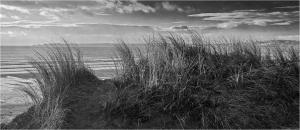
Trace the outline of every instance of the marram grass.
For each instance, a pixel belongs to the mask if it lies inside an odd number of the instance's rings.
[[[65,44],[65,46],[52,45],[47,47],[47,55],[43,55],[37,51],[37,58],[30,62],[37,71],[39,73],[35,74],[36,82],[35,86],[31,85],[21,88],[21,90],[27,94],[34,103],[33,110],[33,118],[29,127],[34,128],[45,128],[50,129],[61,128],[63,124],[66,111],[68,111],[67,107],[64,106],[67,101],[66,100],[69,95],[70,90],[76,87],[87,78],[86,76],[93,75],[92,71],[84,64],[82,57],[79,50],[72,48],[69,44]]]
[[[253,41],[225,40],[214,41],[206,39],[196,34],[191,35],[192,43],[188,43],[184,38],[179,35],[172,34],[147,41],[146,52],[140,53],[140,51],[135,52],[122,42],[117,48],[121,59],[121,66],[118,71],[123,72],[116,80],[120,80],[129,87],[135,87],[138,92],[133,95],[129,95],[123,103],[115,105],[117,111],[111,115],[124,115],[126,120],[131,120],[131,122],[136,122],[137,127],[146,128],[147,123],[157,119],[159,115],[165,115],[161,118],[170,118],[170,122],[157,122],[151,125],[157,128],[297,128],[299,120],[299,53],[293,46],[285,51],[278,46],[272,47],[260,47],[259,42]],[[126,90],[126,86],[120,91]],[[125,97],[121,97],[123,101]]]
[[[145,40],[146,49],[134,51],[124,41],[115,47],[121,61],[116,61],[118,75],[108,82],[114,83],[110,98],[101,103],[101,107],[98,107],[90,117],[95,122],[85,127],[90,128],[209,128],[213,129],[218,128],[299,128],[299,52],[296,48],[283,49],[279,47],[260,46],[258,41],[243,41],[226,39],[210,40],[197,34],[192,33],[189,41],[179,35],[172,34],[165,36],[153,37]],[[46,56],[39,54],[38,59],[44,62],[32,62],[38,73],[36,77],[41,94],[37,94],[31,86],[23,89],[34,101],[32,126],[26,128],[66,128],[66,115],[72,109],[68,104],[71,90],[90,77],[95,77],[90,69],[85,65],[79,52],[69,47],[53,47]],[[71,125],[67,128],[77,128]],[[80,90],[87,89],[83,86]],[[104,88],[100,84],[99,89]]]

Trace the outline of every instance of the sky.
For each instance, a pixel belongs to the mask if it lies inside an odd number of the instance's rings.
[[[114,43],[121,39],[133,43],[141,43],[142,39],[157,33],[164,35],[171,33],[179,34],[184,36],[189,34],[190,30],[195,31],[202,35],[213,38],[226,37],[232,37],[244,39],[250,38],[260,40],[299,40],[299,1],[282,2],[278,1],[144,1],[130,0],[126,1],[112,0],[87,0],[77,1],[68,0],[64,1],[58,0],[1,0],[0,9],[0,22],[1,28],[0,32],[1,40],[1,45],[34,45],[61,41],[61,39],[65,39],[71,42],[82,44],[97,43]]]

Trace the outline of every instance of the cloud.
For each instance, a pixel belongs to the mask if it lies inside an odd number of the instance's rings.
[[[18,32],[8,31],[6,32],[0,32],[0,35],[7,35],[8,37],[12,37],[21,36],[19,35],[24,36],[25,36],[28,34],[22,31]]]
[[[284,22],[274,23],[270,25],[289,25],[293,22],[290,21],[286,21],[288,22]]]
[[[196,9],[190,6],[184,5],[186,6],[181,6],[174,3],[175,2],[164,1],[159,3],[158,2],[155,6],[155,9],[158,10],[173,11],[188,13],[195,11]]]
[[[30,13],[28,9],[27,9],[20,7],[8,5],[0,4],[0,9],[10,10],[13,11],[17,11],[21,13],[29,14]]]
[[[271,20],[273,19],[244,19],[246,20],[237,21],[233,21],[225,22],[217,24],[217,27],[220,28],[227,29],[237,27],[240,25],[244,24],[249,25],[263,26],[267,26],[268,23],[273,23],[275,24],[270,24],[273,25],[279,25],[283,23],[274,23],[275,22],[280,22],[283,20],[275,19]]]
[[[282,21],[283,20],[273,19],[275,20],[269,19],[252,19],[250,20],[246,19],[248,20],[237,21],[233,21],[225,22],[217,24],[217,27],[220,28],[225,28],[223,29],[238,27],[238,26],[243,24],[250,25],[265,26],[267,26],[267,23],[278,22]],[[285,22],[281,23],[275,23],[270,25],[281,25],[287,23],[291,23],[289,22]]]
[[[98,0],[100,1],[96,1],[101,5],[99,7],[93,8],[87,8],[87,10],[102,10],[100,11],[107,10],[112,10],[119,13],[126,13],[141,12],[148,13],[155,12],[156,10],[150,6],[145,5],[135,0],[124,1],[116,0]]]
[[[250,10],[236,10],[232,12],[251,12],[264,11],[262,10],[248,9]]]
[[[142,12],[146,13],[155,12],[156,10],[149,6],[143,4],[135,0],[126,1],[112,0],[100,0],[93,3],[94,4],[84,3],[79,4],[71,2],[66,5],[65,3],[55,2],[40,1],[35,3],[30,3],[34,5],[26,6],[28,5],[21,6],[13,5],[5,5],[1,3],[0,8],[7,10],[2,13],[0,17],[6,19],[0,22],[1,27],[7,27],[30,28],[53,27],[62,27],[66,28],[73,27],[79,27],[83,25],[81,19],[78,19],[79,15],[85,18],[90,18],[86,21],[92,20],[93,22],[96,18],[95,17],[91,18],[90,16],[105,16],[110,15],[113,13],[125,13]],[[137,25],[132,25],[120,24],[118,25],[113,25],[111,26],[128,27],[141,27],[146,28],[149,26]],[[75,15],[72,20],[67,17],[71,17],[71,15]],[[24,14],[19,15],[23,12]]]
[[[58,16],[51,12],[43,9],[41,9],[41,12],[39,14],[42,16],[44,16],[48,19],[52,20],[54,22],[55,21],[59,21],[60,19]]]
[[[6,20],[12,21],[10,20],[16,21],[20,20],[21,18],[38,19],[38,21],[45,21],[40,19],[46,19],[51,22],[57,22],[65,20],[65,18],[71,15],[84,15],[88,17],[91,16],[107,16],[113,13],[127,13],[140,12],[149,13],[157,11],[150,6],[145,5],[135,0],[124,1],[116,0],[101,0],[97,1],[88,1],[94,4],[86,3],[82,3],[70,2],[66,5],[65,3],[56,2],[40,1],[33,3],[35,5],[30,5],[30,3],[27,4],[31,6],[26,5],[22,6],[1,4],[0,7],[1,9],[9,11],[2,12],[5,14],[0,15],[1,18],[10,18]],[[42,23],[37,25],[24,25],[24,27],[33,27],[31,26],[37,27],[42,26]],[[25,16],[16,14],[15,15],[15,11],[20,13],[29,14]],[[12,17],[11,14],[14,14]]]
[[[133,13],[131,12],[141,11],[145,13],[155,12],[156,10],[153,8],[149,6],[147,6],[137,2],[137,1],[132,0],[129,5],[123,5],[123,8],[118,8],[124,11],[121,12]]]
[[[62,12],[75,11],[74,9],[66,8],[46,8],[44,7],[39,10],[41,11],[43,11],[54,12],[58,13]]]
[[[75,23],[75,25],[79,27],[82,26],[86,26],[87,25],[91,26],[98,25],[110,26],[114,26],[117,27],[115,26],[120,27],[134,27],[149,28],[153,28],[153,26],[146,25],[142,25],[128,24],[119,24],[105,23]]]
[[[94,15],[105,16],[112,15],[107,13],[101,12],[97,12],[95,13],[94,14]]]
[[[166,27],[156,26],[152,26],[152,27],[155,31],[166,32],[186,32],[192,30],[196,30],[208,28],[208,26],[201,25],[200,27],[200,25],[198,26],[182,25],[177,25],[175,26]]]
[[[177,26],[165,27],[161,27],[157,26],[152,28],[156,31],[163,32],[167,32],[182,31],[186,31],[190,29],[189,26],[184,25],[181,25]]]
[[[0,25],[3,27],[14,27],[29,28],[34,28],[49,27],[77,27],[77,25],[75,24],[12,24],[8,25]]]
[[[251,21],[252,20],[248,21],[242,23],[245,23],[249,25],[254,25],[263,26],[267,26],[267,23],[276,22],[280,22],[284,20],[278,19],[254,19]]]
[[[7,16],[3,14],[0,14],[0,18],[7,18]]]
[[[227,22],[223,23],[217,24],[217,27],[220,28],[233,28],[238,26],[242,23],[236,22]]]
[[[216,27],[221,28],[233,28],[238,26],[242,24],[251,25],[263,26],[267,26],[270,22],[271,25],[282,25],[286,24],[287,25],[292,23],[298,21],[299,15],[297,12],[269,12],[262,12],[258,10],[234,10],[236,11],[221,13],[210,13],[192,14],[187,16],[192,17],[199,17],[203,19],[201,20],[212,21],[220,22],[222,23],[217,23]]]
[[[182,25],[178,26],[172,26],[171,29],[178,30],[188,30],[189,28],[189,27],[185,25]]]
[[[1,35],[12,35],[14,33],[12,31],[9,31],[5,32],[0,32]]]
[[[174,4],[172,4],[168,2],[162,2],[162,8],[168,11],[176,11],[183,12],[184,10],[178,6]]]
[[[288,9],[299,8],[299,6],[285,6],[283,7],[275,7],[277,8],[284,9]]]
[[[18,20],[22,19],[18,16],[14,15],[10,17],[13,19]]]
[[[2,22],[0,23],[1,27],[12,27],[29,28],[33,28],[50,27],[67,27],[65,28],[71,27],[75,27],[77,28],[87,26],[93,26],[102,25],[106,26],[123,27],[128,27],[139,28],[143,28],[152,29],[152,31],[155,27],[148,25],[144,25],[126,24],[118,24],[106,23],[88,22],[84,23],[82,22],[64,23],[56,23],[52,21],[40,21],[22,20],[18,20],[20,21],[8,22]]]
[[[186,23],[188,21],[174,21],[176,22],[171,22],[175,24]]]
[[[124,1],[120,0],[96,0],[97,3],[93,5],[82,5],[78,7],[77,6],[77,11],[78,11],[85,14],[92,15],[111,15],[111,13],[122,13],[120,14],[137,12],[149,13],[156,12],[156,10],[150,6],[145,5],[135,0]]]
[[[285,35],[283,36],[279,36],[275,39],[282,40],[294,40],[299,41],[300,40],[300,36],[298,35]]]
[[[228,21],[234,19],[240,18],[244,18],[246,14],[247,15],[248,13],[246,12],[233,12],[229,13],[209,13],[193,14],[187,16],[192,17],[206,17],[204,18],[202,19],[204,20],[220,21]]]
[[[30,28],[34,28],[47,27],[51,26],[56,27],[75,27],[78,25],[71,23],[53,23],[53,21],[52,20],[48,21],[40,21],[24,20],[17,20],[19,21],[7,22],[2,22],[0,23],[1,27],[13,27]]]

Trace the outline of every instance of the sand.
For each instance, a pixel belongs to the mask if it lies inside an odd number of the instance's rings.
[[[28,104],[1,104],[1,118],[0,123],[5,123],[5,124],[9,122],[15,117],[20,114],[27,111],[27,109],[32,105]]]

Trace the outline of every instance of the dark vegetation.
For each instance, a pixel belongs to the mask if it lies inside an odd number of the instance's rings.
[[[123,42],[116,47],[120,61],[116,62],[117,76],[110,80],[99,80],[84,63],[79,52],[67,47],[56,47],[50,49],[48,56],[37,56],[44,62],[31,62],[39,72],[36,76],[39,91],[36,91],[34,86],[28,86],[21,89],[30,96],[35,104],[27,111],[2,128],[299,128],[299,51],[293,48],[283,49],[279,47],[261,47],[254,41],[222,40],[218,41],[208,40],[196,34],[191,34],[191,43],[188,44],[184,38],[176,35],[171,34],[167,36],[146,39],[146,50],[140,50],[134,51]]]

